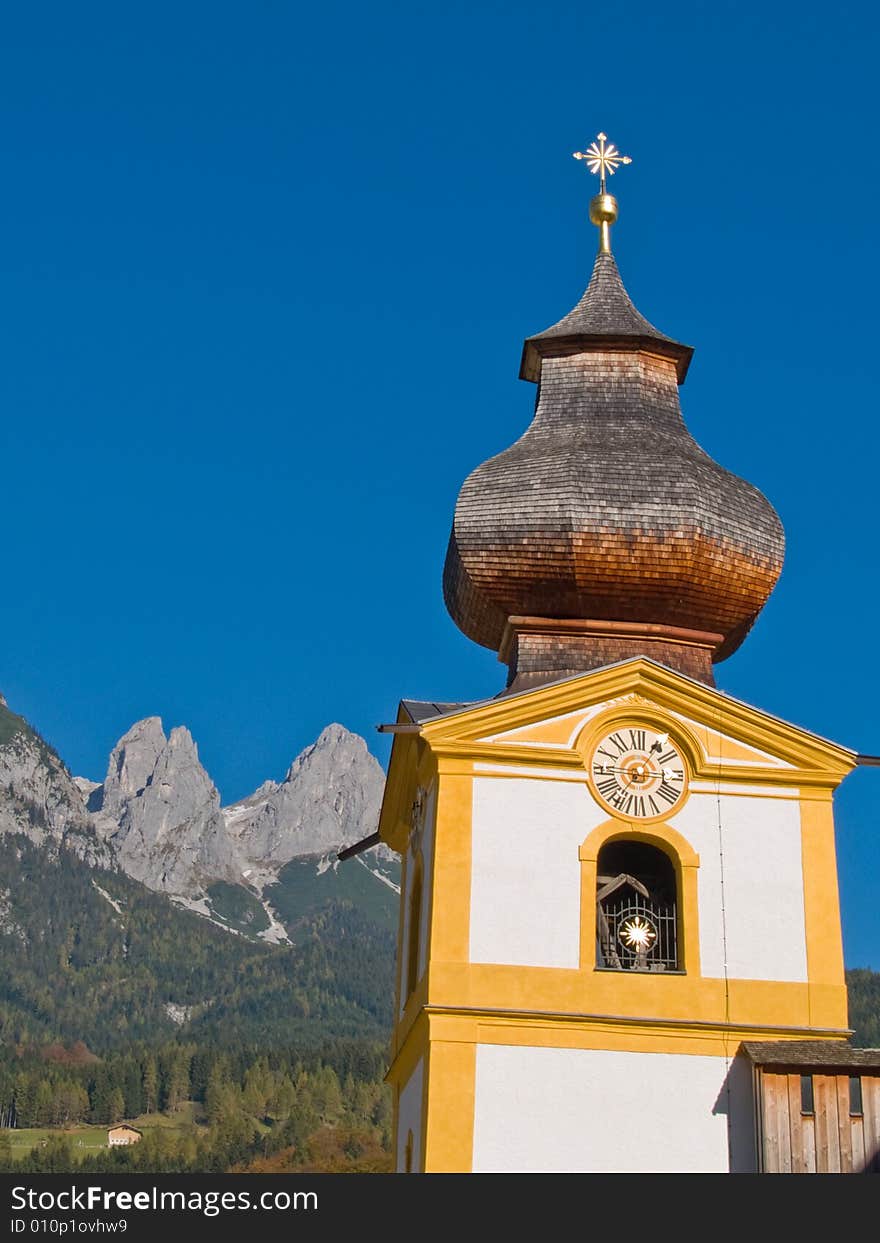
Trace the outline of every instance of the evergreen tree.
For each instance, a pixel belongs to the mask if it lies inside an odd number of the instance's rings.
[[[106,1121],[111,1125],[115,1124],[122,1120],[125,1115],[125,1102],[122,1090],[117,1087],[111,1090],[108,1101]]]
[[[51,1125],[54,1099],[52,1088],[47,1080],[43,1079],[37,1085],[34,1101],[33,1112],[33,1124],[37,1126],[44,1126]]]
[[[133,1056],[125,1059],[122,1075],[122,1088],[125,1104],[125,1117],[135,1117],[144,1112],[144,1102],[142,1076],[142,1070],[139,1062]]]
[[[143,1111],[149,1114],[156,1112],[158,1108],[158,1074],[155,1056],[147,1054],[143,1060],[142,1081]]]

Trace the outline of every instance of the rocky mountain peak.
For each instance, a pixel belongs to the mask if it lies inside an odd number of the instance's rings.
[[[377,825],[384,780],[382,769],[368,750],[364,740],[336,723],[327,726],[315,741],[293,760],[283,782],[258,801],[251,799],[224,810],[228,827],[236,838],[243,853],[262,867],[278,868],[297,856],[335,852],[341,847],[371,834]]]
[[[111,752],[99,807],[111,817],[119,817],[130,801],[142,794],[150,782],[159,757],[167,745],[161,720],[157,715],[135,723],[119,740]]]
[[[62,847],[95,866],[112,867],[112,854],[97,836],[80,790],[57,755],[25,720],[10,711],[4,700],[0,708],[0,834],[23,833],[35,843],[54,854]]]
[[[273,882],[280,868],[297,856],[336,854],[337,849],[376,831],[385,775],[362,738],[334,722],[292,762],[282,783],[267,779],[252,795],[222,810],[219,793],[199,758],[197,746],[186,726],[175,726],[166,738],[159,716],[136,722],[113,748],[102,788],[79,778],[79,786],[94,813],[100,833],[114,846],[121,868],[147,885],[188,899],[201,897],[215,880],[244,885],[253,890]]]
[[[371,763],[379,768],[378,763],[369,752],[365,741],[362,737],[353,733],[338,723],[331,723],[322,730],[316,741],[302,751],[293,761],[285,777],[285,782],[295,781],[302,772],[312,769],[317,765],[326,764],[337,770],[356,768],[362,765]]]
[[[62,848],[74,852],[93,866],[119,869],[152,889],[169,894],[176,901],[231,926],[242,903],[266,914],[259,935],[270,941],[287,939],[273,909],[273,887],[289,883],[282,874],[291,863],[297,893],[303,876],[330,877],[328,895],[333,889],[338,848],[371,835],[377,826],[385,775],[363,739],[338,723],[330,724],[294,759],[282,781],[266,780],[247,798],[221,809],[219,792],[201,762],[196,743],[186,726],[176,726],[166,735],[161,718],[154,715],[134,723],[111,750],[104,783],[71,777],[57,755],[22,718],[0,705],[0,833],[25,833],[35,844],[57,856]],[[382,889],[396,889],[381,846],[360,861]]]

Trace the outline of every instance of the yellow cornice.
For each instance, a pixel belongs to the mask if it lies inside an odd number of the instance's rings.
[[[461,759],[479,763],[497,763],[548,767],[583,768],[583,759],[578,751],[561,747],[547,748],[526,744],[516,744],[442,740],[435,743],[430,743],[432,751],[441,763],[449,759]]]
[[[774,754],[795,767],[785,770],[750,768],[743,770],[739,780],[757,780],[797,785],[796,773],[804,785],[837,785],[856,765],[855,753],[683,676],[641,656],[615,666],[497,700],[425,723],[421,736],[436,753],[463,755],[468,743],[470,758],[485,758],[484,748],[492,748],[491,760],[499,760],[498,747],[505,752],[505,763],[524,758],[521,744],[489,744],[478,741],[488,734],[502,733],[545,719],[632,694],[643,696],[662,709],[694,719],[706,727],[729,734],[756,748]],[[568,749],[530,748],[529,763],[553,764],[552,756],[563,755],[562,764],[573,765]],[[718,764],[708,765],[706,775],[718,776]],[[621,706],[621,711],[633,712],[633,705]]]
[[[424,1012],[430,1024],[447,1019],[477,1021],[482,1025],[567,1029],[588,1027],[600,1030],[629,1030],[634,1028],[656,1032],[673,1032],[683,1034],[721,1034],[739,1039],[776,1039],[780,1037],[823,1040],[828,1039],[848,1039],[853,1035],[852,1029],[741,1023],[681,1018],[578,1013],[526,1010],[505,1010],[482,1007],[428,1005]]]
[[[424,1056],[428,1049],[428,1036],[429,1030],[427,1013],[421,1008],[408,1029],[406,1034],[398,1043],[394,1051],[390,1065],[384,1077],[385,1082],[404,1082],[412,1072],[420,1057]]]

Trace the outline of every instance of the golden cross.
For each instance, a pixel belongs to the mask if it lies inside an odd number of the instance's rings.
[[[600,175],[600,193],[604,194],[606,190],[606,175],[613,175],[621,164],[627,165],[632,162],[630,157],[621,155],[613,142],[606,145],[607,136],[600,132],[597,136],[597,141],[592,142],[585,152],[573,152],[573,158],[587,161],[591,173]]]

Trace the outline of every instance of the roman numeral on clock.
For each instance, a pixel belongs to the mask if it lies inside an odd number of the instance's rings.
[[[679,791],[672,787],[666,780],[662,780],[659,788],[656,792],[659,797],[664,799],[669,806],[677,801],[679,796]]]
[[[646,731],[643,729],[628,729],[631,745],[631,749],[644,752],[646,747]]]

